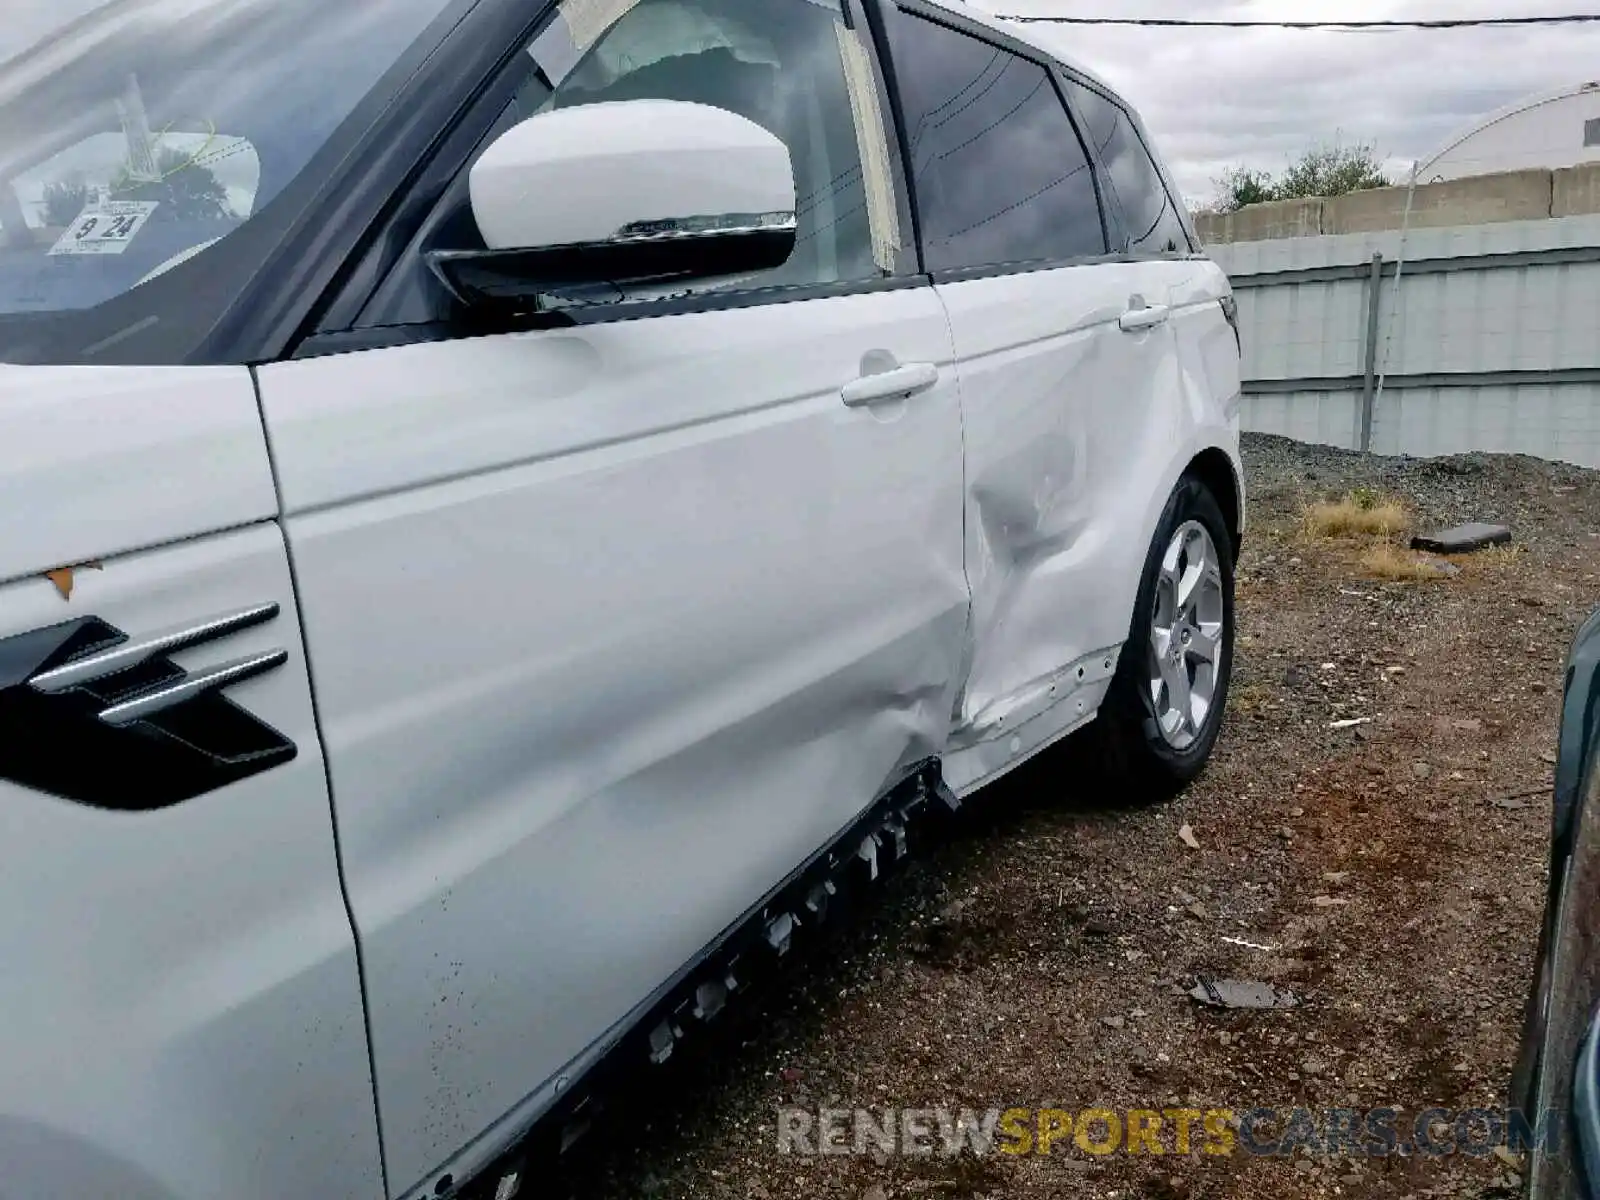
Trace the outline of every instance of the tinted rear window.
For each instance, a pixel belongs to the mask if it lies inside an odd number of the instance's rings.
[[[1127,112],[1091,88],[1069,82],[1067,90],[1106,169],[1109,186],[1120,203],[1132,251],[1150,253],[1188,252],[1189,246],[1182,220],[1171,200],[1161,176]]]

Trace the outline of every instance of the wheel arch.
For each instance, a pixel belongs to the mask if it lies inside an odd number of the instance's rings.
[[[1215,496],[1226,520],[1234,562],[1238,561],[1244,529],[1244,495],[1242,483],[1234,460],[1223,450],[1217,447],[1208,447],[1195,456],[1189,463],[1183,474],[1197,479]]]

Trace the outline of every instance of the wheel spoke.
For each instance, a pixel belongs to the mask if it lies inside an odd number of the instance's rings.
[[[1223,628],[1221,622],[1195,624],[1193,634],[1186,650],[1190,657],[1209,664],[1216,665],[1221,649],[1221,643]]]
[[[1209,540],[1198,529],[1185,543],[1186,568],[1178,586],[1177,598],[1180,610],[1186,613],[1190,611],[1201,588],[1207,584],[1220,581],[1220,575],[1209,554],[1210,546]]]
[[[1152,626],[1151,633],[1151,649],[1158,662],[1168,657],[1172,648],[1173,632],[1171,627],[1157,623]]]
[[[1151,708],[1164,741],[1176,749],[1185,750],[1198,740],[1215,714],[1215,693],[1223,658],[1227,601],[1222,563],[1215,543],[1203,523],[1192,519],[1173,532],[1160,563],[1149,618],[1148,683]]]
[[[1183,729],[1192,719],[1192,706],[1191,685],[1187,667],[1181,658],[1176,662],[1169,656],[1161,660],[1161,675],[1170,708],[1176,712],[1178,719],[1174,726],[1173,732]]]

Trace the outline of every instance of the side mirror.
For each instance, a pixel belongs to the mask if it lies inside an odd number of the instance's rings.
[[[487,251],[432,251],[428,264],[465,304],[527,310],[541,293],[596,284],[641,285],[751,273],[782,266],[793,252],[796,235],[796,191],[789,152],[783,142],[750,120],[719,108],[677,101],[639,100],[599,103],[541,113],[511,128],[490,146],[471,170],[471,206]]]

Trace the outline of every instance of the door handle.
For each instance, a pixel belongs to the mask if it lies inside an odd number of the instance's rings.
[[[1119,326],[1123,332],[1138,332],[1150,329],[1166,322],[1170,316],[1170,307],[1166,305],[1153,305],[1142,307],[1130,308],[1119,318]]]
[[[865,375],[844,385],[841,391],[842,402],[848,407],[860,407],[896,399],[902,399],[927,391],[936,385],[941,376],[938,367],[930,363],[911,363],[879,373]]]

